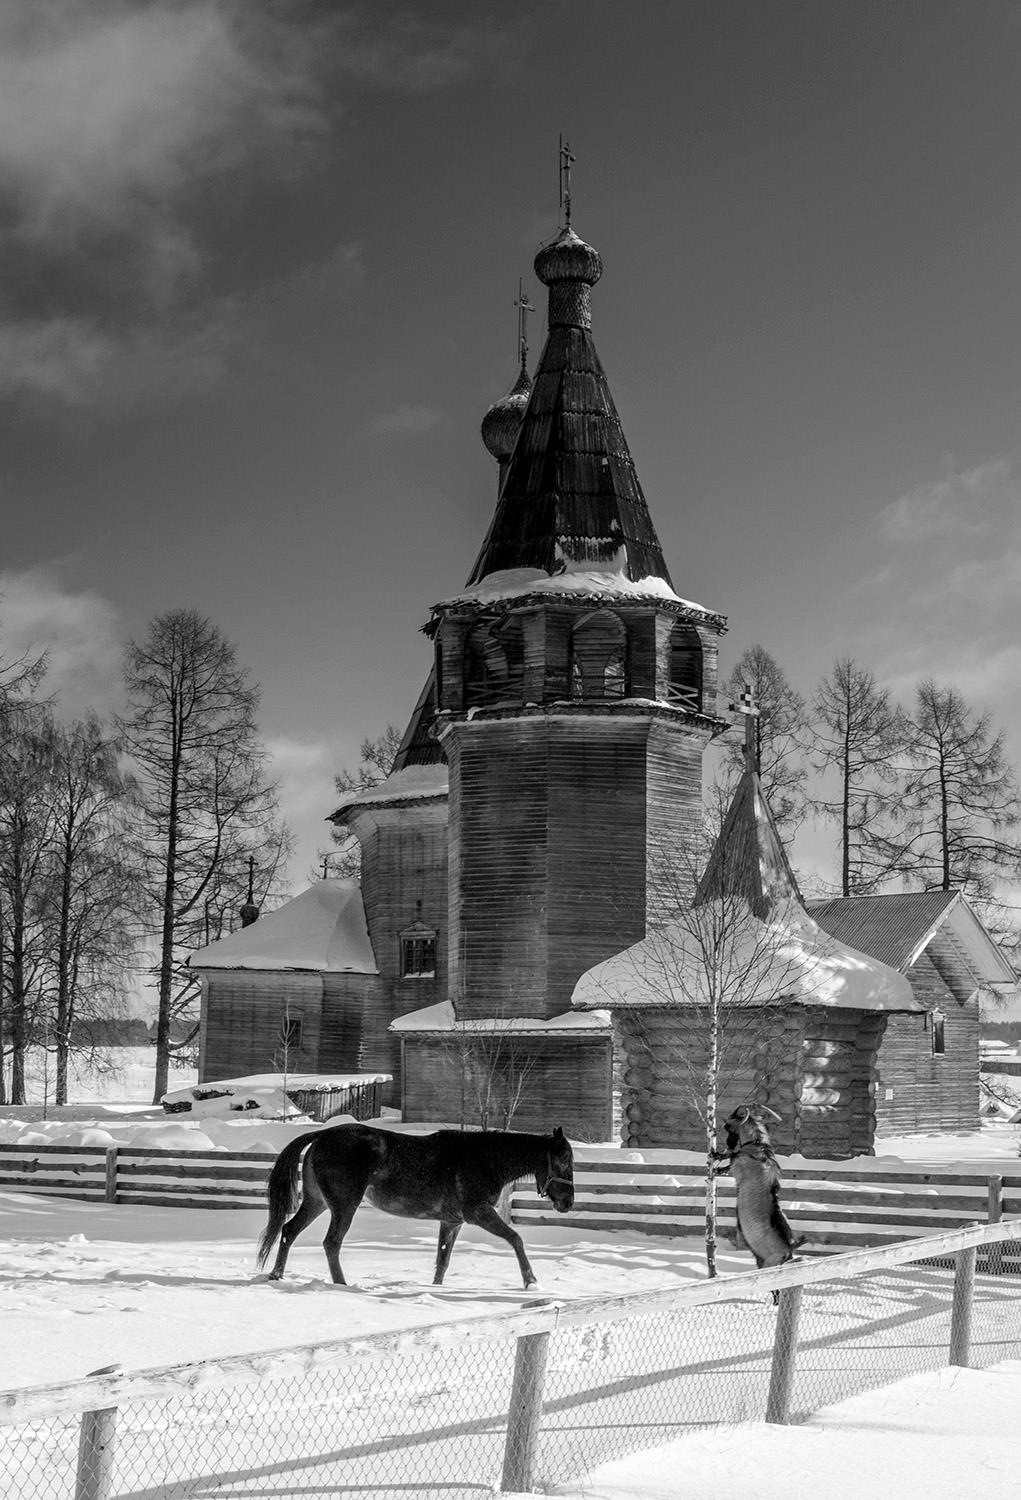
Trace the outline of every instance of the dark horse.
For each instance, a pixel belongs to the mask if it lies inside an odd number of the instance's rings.
[[[269,1280],[282,1278],[290,1246],[300,1232],[328,1209],[332,1218],[323,1244],[333,1283],[346,1284],[340,1264],[340,1247],[363,1196],[376,1208],[401,1217],[438,1220],[440,1226],[434,1285],[441,1285],[457,1235],[466,1222],[484,1229],[509,1243],[515,1252],[526,1289],[537,1284],[520,1236],[494,1209],[502,1188],[522,1177],[534,1174],[537,1192],[550,1199],[558,1213],[571,1209],[574,1199],[572,1147],[559,1126],[549,1135],[501,1131],[467,1132],[447,1129],[426,1135],[402,1134],[354,1122],[299,1136],[279,1153],[268,1182],[269,1220],[258,1246],[258,1265],[263,1266],[279,1234],[280,1244]],[[297,1190],[298,1164],[304,1152],[300,1198]]]

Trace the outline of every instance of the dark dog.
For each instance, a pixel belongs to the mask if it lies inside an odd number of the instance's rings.
[[[775,1121],[780,1118],[764,1106],[742,1105],[725,1121],[726,1151],[718,1154],[718,1171],[730,1170],[736,1184],[738,1229],[736,1247],[750,1249],[759,1268],[775,1266],[791,1261],[794,1253],[805,1241],[805,1236],[796,1237],[779,1204],[781,1176],[765,1120],[766,1115]]]

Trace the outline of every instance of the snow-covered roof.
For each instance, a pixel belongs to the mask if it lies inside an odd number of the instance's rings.
[[[408,765],[404,769],[393,772],[385,780],[374,786],[350,791],[340,801],[330,819],[335,819],[341,813],[355,806],[361,807],[397,804],[447,796],[449,789],[449,777],[446,762]]]
[[[586,1012],[568,1012],[549,1019],[532,1017],[484,1018],[458,1021],[452,1001],[446,1000],[396,1018],[389,1026],[390,1031],[421,1033],[426,1032],[469,1032],[473,1033],[544,1032],[571,1030],[599,1030],[610,1026],[609,1011],[596,1009]]]
[[[563,570],[550,574],[538,568],[518,568],[496,571],[458,593],[436,604],[433,609],[445,609],[459,605],[497,603],[535,595],[571,597],[582,595],[601,599],[638,602],[648,600],[672,603],[699,615],[715,618],[714,613],[700,604],[680,598],[663,578],[655,576],[632,580],[621,571],[609,566],[604,570],[590,567],[576,568],[565,562]]]
[[[229,935],[190,955],[189,964],[193,969],[343,972],[377,974],[378,970],[369,937],[360,887],[354,880],[337,878],[319,881],[277,909],[260,917],[258,921]]]
[[[720,900],[705,902],[689,916],[651,930],[644,939],[590,969],[576,982],[571,1005],[584,1009],[707,1005],[710,977],[706,946],[714,931],[719,936],[715,982],[731,1003],[754,1004],[756,995],[764,1005],[789,1003],[870,1011],[920,1011],[926,1008],[914,995],[909,981],[894,969],[830,937],[794,899],[776,907],[764,918],[755,917],[746,903],[730,897],[726,910]]]

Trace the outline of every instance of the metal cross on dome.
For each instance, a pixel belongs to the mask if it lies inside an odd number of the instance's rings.
[[[526,364],[528,351],[527,336],[527,314],[536,311],[523,290],[523,282],[519,278],[519,293],[514,305],[518,308],[518,328],[519,354],[522,366]]]
[[[560,167],[560,204],[563,211],[564,227],[569,229],[571,225],[571,187],[570,183],[571,167],[577,158],[571,153],[569,143],[565,142],[561,134],[559,147]]]

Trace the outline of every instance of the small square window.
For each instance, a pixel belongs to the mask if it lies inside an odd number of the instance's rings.
[[[436,935],[417,933],[401,936],[401,977],[431,978],[435,976],[436,964]]]

